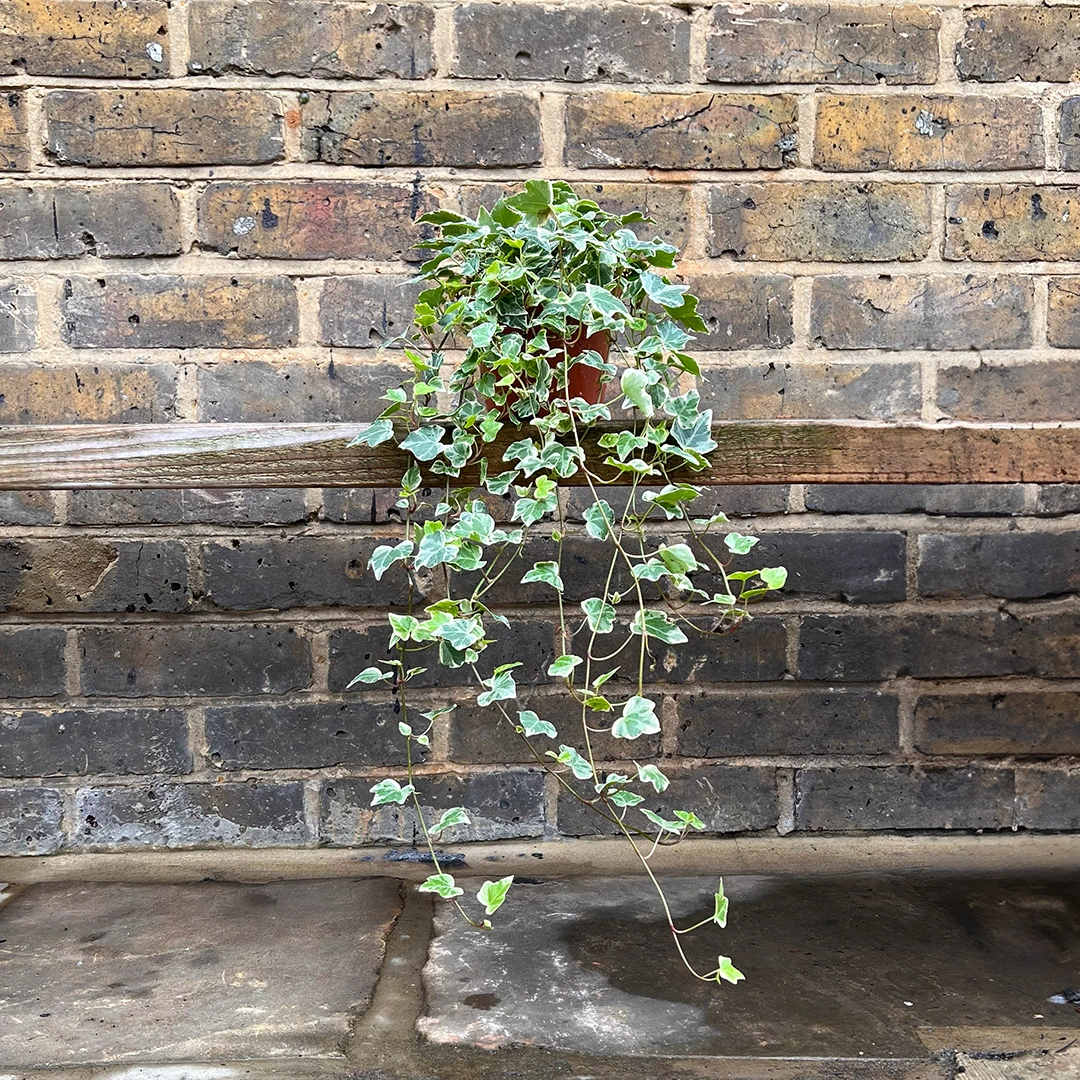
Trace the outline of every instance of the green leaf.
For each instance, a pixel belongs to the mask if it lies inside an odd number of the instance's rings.
[[[711,436],[712,420],[712,409],[699,413],[692,424],[686,425],[677,419],[672,425],[671,434],[678,445],[684,449],[704,455],[716,449],[717,445]]]
[[[607,634],[611,632],[614,626],[616,611],[612,605],[598,598],[590,598],[581,602],[580,607],[586,616],[590,630],[598,634]]]
[[[401,442],[401,448],[410,452],[417,459],[423,461],[429,461],[435,458],[447,448],[442,441],[444,431],[442,427],[432,425],[423,427],[414,432]]]
[[[442,873],[429,876],[418,888],[418,892],[434,893],[445,899],[452,899],[463,894],[464,890],[456,886],[453,876],[447,873]]]
[[[723,879],[721,878],[718,885],[718,889],[715,895],[715,905],[713,921],[722,928],[726,927],[729,904],[729,900],[726,896],[724,890]]]
[[[645,417],[651,417],[654,413],[654,407],[647,391],[650,382],[647,373],[637,368],[628,368],[621,376],[620,387],[625,398],[632,407],[636,407]]]
[[[667,644],[685,643],[688,639],[684,632],[661,611],[653,609],[639,609],[631,623],[630,630],[632,634],[644,634],[648,637],[657,639]]]
[[[417,568],[433,567],[443,563],[452,562],[458,553],[460,542],[441,522],[430,521],[425,524],[413,565]]]
[[[666,308],[680,309],[684,303],[683,296],[687,288],[666,282],[660,275],[647,271],[640,275],[641,284],[648,296],[656,303]]]
[[[580,780],[594,779],[594,771],[589,762],[572,747],[562,744],[559,748],[559,752],[547,751],[547,756],[554,758],[561,763],[569,765],[575,777]]]
[[[655,704],[648,699],[638,696],[633,696],[624,704],[622,716],[612,726],[611,733],[614,737],[632,740],[642,735],[658,733],[661,729],[660,723],[655,714]]]
[[[346,446],[351,447],[363,445],[373,447],[390,440],[394,434],[392,420],[382,419],[370,423],[365,430],[353,438]]]
[[[346,690],[350,689],[354,686],[359,683],[369,684],[395,677],[393,672],[385,672],[376,667],[372,666],[366,668],[353,678],[346,686]]]
[[[699,568],[699,564],[695,558],[688,544],[675,544],[670,546],[661,545],[657,554],[664,564],[672,573],[685,574]]]
[[[492,678],[487,680],[482,680],[482,685],[489,688],[477,696],[477,704],[485,708],[496,701],[516,698],[516,685],[513,676],[507,671],[495,673]]]
[[[528,710],[519,710],[518,716],[519,723],[527,737],[542,735],[552,738],[557,737],[557,731],[554,725],[548,721],[540,719],[534,711]]]
[[[718,966],[716,973],[718,982],[722,979],[732,984],[736,984],[740,981],[745,979],[745,975],[734,966],[730,958],[721,954],[718,958]]]
[[[413,735],[413,730],[410,725],[404,722],[399,722],[398,727],[399,732],[402,736],[409,737]]]
[[[385,571],[396,562],[405,560],[411,555],[414,547],[413,540],[403,540],[395,545],[381,545],[374,550],[369,561],[369,565],[376,579],[380,581]]]
[[[643,807],[639,807],[640,812],[646,816],[654,825],[662,831],[670,832],[676,834],[682,834],[683,827],[678,820],[669,820],[650,810]]]
[[[692,828],[698,831],[704,831],[706,826],[697,815],[692,812],[678,810],[673,811],[676,819],[682,823],[684,827]]]
[[[481,349],[486,349],[491,343],[498,328],[498,323],[493,320],[482,322],[467,332],[474,346]]]
[[[638,780],[644,783],[649,783],[653,786],[657,793],[661,793],[666,790],[670,782],[668,778],[657,766],[649,764],[650,765],[639,766],[638,773]]]
[[[460,807],[454,807],[444,811],[439,820],[430,830],[431,833],[436,834],[452,826],[470,824],[471,820],[468,816],[466,810]]]
[[[419,620],[410,615],[405,615],[389,612],[388,618],[393,632],[389,643],[391,648],[398,643],[413,639],[416,632],[420,625]]]
[[[635,565],[632,569],[632,574],[634,578],[638,580],[657,581],[670,573],[667,567],[658,559],[649,559],[647,562]]]
[[[758,575],[769,590],[777,590],[783,588],[787,579],[787,570],[783,567],[765,567],[758,571]]]
[[[548,668],[547,674],[554,677],[563,677],[571,675],[574,669],[583,662],[582,658],[578,656],[570,654],[566,654],[557,658]]]
[[[545,217],[551,209],[554,199],[552,183],[547,180],[528,180],[525,185],[525,190],[501,201],[533,220]]]
[[[484,637],[484,628],[481,620],[477,617],[460,619],[454,618],[438,627],[435,636],[446,641],[458,650],[464,650],[473,646]]]
[[[514,876],[510,875],[497,881],[485,881],[476,895],[479,903],[485,906],[485,913],[490,916],[503,904],[509,889],[514,880]]]
[[[731,553],[742,555],[748,554],[751,549],[758,543],[758,538],[752,536],[740,534],[736,532],[732,532],[725,535],[724,542]]]
[[[630,314],[622,302],[608,290],[588,282],[585,286],[585,292],[591,307],[604,321],[604,325],[615,326],[619,318],[630,320]]]
[[[643,501],[659,506],[669,520],[681,515],[681,504],[690,502],[696,498],[702,493],[702,489],[688,484],[667,485],[658,492],[651,492],[647,491],[642,494]]]
[[[521,579],[522,583],[539,582],[547,583],[561,593],[563,589],[563,582],[560,575],[558,563],[553,561],[535,562],[533,566]]]
[[[610,701],[602,695],[591,695],[585,698],[584,703],[585,707],[593,711],[600,712],[608,712],[612,711],[613,707]]]
[[[586,523],[586,532],[590,537],[600,540],[606,540],[610,537],[612,526],[614,522],[614,511],[606,500],[601,499],[585,509],[583,516]]]
[[[618,806],[625,807],[632,807],[638,805],[645,800],[642,796],[632,792],[623,790],[611,793],[607,798],[613,803]]]
[[[390,804],[403,804],[413,793],[415,789],[412,784],[401,785],[398,781],[391,779],[385,779],[369,789],[373,796],[370,805],[375,806]]]

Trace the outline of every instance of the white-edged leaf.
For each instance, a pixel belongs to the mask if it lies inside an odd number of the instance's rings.
[[[667,776],[655,765],[648,764],[643,766],[639,766],[638,773],[638,781],[645,783],[650,783],[654,788],[657,793],[661,793],[667,789],[670,782]]]
[[[548,721],[540,719],[533,710],[518,710],[518,721],[527,737],[542,735],[552,738],[557,737],[557,731],[554,725]]]
[[[370,684],[384,680],[391,679],[395,676],[393,672],[385,672],[376,667],[373,666],[366,668],[353,678],[346,686],[346,691],[359,683]]]
[[[740,534],[736,532],[730,532],[724,537],[724,542],[727,547],[732,553],[740,555],[748,554],[751,549],[758,543],[758,538],[752,536]]]
[[[620,388],[625,398],[632,406],[637,408],[645,417],[651,417],[654,412],[654,407],[647,391],[649,384],[649,378],[644,371],[634,368],[629,368],[621,375]]]
[[[561,593],[563,589],[563,582],[560,575],[558,563],[553,561],[536,562],[531,569],[521,579],[522,583],[542,582],[550,585]]]
[[[609,634],[613,629],[617,610],[610,604],[598,598],[590,598],[581,602],[580,607],[586,616],[590,630],[598,634]]]
[[[463,894],[464,890],[456,885],[453,876],[447,873],[442,873],[429,876],[417,889],[421,892],[434,893],[445,899],[452,899]]]
[[[514,874],[495,881],[485,881],[476,895],[479,903],[485,906],[485,913],[490,916],[502,905],[514,880]]]
[[[655,712],[655,704],[649,699],[634,695],[624,704],[622,716],[614,723],[610,733],[615,737],[631,740],[643,735],[659,733],[661,726]]]
[[[573,670],[584,661],[581,657],[571,654],[564,654],[551,663],[547,671],[547,674],[554,677],[565,677],[572,674]]]
[[[451,826],[468,824],[472,823],[465,809],[461,807],[454,807],[444,811],[436,825],[431,828],[431,833],[438,833]]]
[[[398,781],[391,779],[385,779],[368,789],[373,796],[370,805],[375,806],[390,804],[403,804],[415,792],[412,784],[401,785]]]
[[[606,500],[601,499],[585,509],[583,516],[586,523],[586,532],[590,537],[600,540],[607,540],[611,534],[611,529],[614,522],[614,511]]]
[[[381,545],[375,548],[369,560],[369,565],[376,579],[380,580],[383,575],[395,562],[405,560],[412,554],[414,547],[413,540],[403,540],[395,545]]]

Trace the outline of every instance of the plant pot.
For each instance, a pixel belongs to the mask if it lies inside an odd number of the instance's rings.
[[[598,404],[604,401],[606,384],[601,382],[601,372],[596,368],[583,364],[575,364],[570,367],[568,381],[569,397],[581,397],[589,404]],[[607,363],[610,347],[610,333],[605,330],[599,330],[589,334],[585,334],[585,328],[581,327],[576,337],[565,343],[567,356],[572,358],[586,351],[595,351]],[[555,349],[561,349],[564,345],[563,339],[549,335],[549,342]]]

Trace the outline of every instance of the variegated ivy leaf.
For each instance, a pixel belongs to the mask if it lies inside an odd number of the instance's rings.
[[[643,814],[659,829],[663,832],[668,832],[676,834],[681,834],[683,830],[683,826],[679,821],[666,819],[662,817],[658,814],[644,807],[638,807],[639,811]]]
[[[388,618],[393,632],[390,641],[391,649],[400,642],[404,642],[413,638],[420,625],[419,620],[410,615],[403,615],[390,612]]]
[[[376,667],[373,666],[366,668],[353,678],[346,686],[346,691],[359,683],[370,684],[383,680],[391,679],[395,676],[393,672],[385,672]]]
[[[685,643],[688,639],[683,631],[662,612],[654,609],[638,610],[630,627],[631,633],[638,634],[644,634],[668,644]]]
[[[408,451],[420,461],[429,461],[435,458],[447,448],[443,441],[444,429],[439,426],[431,425],[423,427],[412,433],[400,443],[401,448]]]
[[[434,893],[445,899],[452,899],[463,894],[464,890],[456,885],[453,876],[447,872],[429,876],[417,889],[421,892]]]
[[[580,606],[586,616],[590,629],[598,634],[606,634],[611,632],[614,626],[616,610],[612,605],[598,598],[590,598],[581,602]]]
[[[611,732],[613,737],[631,740],[647,734],[654,734],[659,732],[661,728],[660,723],[655,714],[655,704],[648,699],[638,696],[633,696],[624,704],[622,716],[614,722]]]
[[[373,447],[390,440],[393,436],[393,423],[387,419],[380,419],[369,424],[366,429],[353,438],[347,445],[351,447],[363,445]]]
[[[441,522],[426,522],[414,560],[415,568],[434,567],[443,563],[452,562],[458,553],[460,542]]]
[[[521,579],[522,583],[542,582],[550,585],[561,593],[563,589],[563,583],[559,571],[559,563],[552,561],[535,562],[533,566]]]
[[[600,499],[592,505],[586,508],[583,514],[586,525],[586,532],[590,537],[600,540],[606,540],[610,537],[614,519],[614,511],[606,500]]]
[[[403,540],[395,545],[381,545],[375,548],[369,561],[369,565],[376,579],[380,581],[385,571],[396,562],[405,560],[412,554],[414,547],[413,540]]]
[[[623,403],[623,408],[627,408],[627,401],[631,407],[637,408],[645,417],[651,417],[655,410],[648,392],[650,381],[646,372],[636,368],[629,368],[622,373],[620,387],[625,399]]]
[[[552,738],[557,737],[557,731],[554,725],[548,721],[540,719],[533,710],[519,710],[518,715],[519,723],[527,737],[542,735]]]
[[[390,804],[403,804],[413,793],[415,789],[412,784],[401,785],[398,781],[391,779],[384,779],[369,789],[373,796],[370,805],[375,806]]]
[[[653,272],[645,271],[639,276],[642,286],[649,297],[656,303],[666,308],[673,308],[678,309],[684,304],[683,295],[686,291],[686,287],[672,284]]]
[[[504,671],[494,674],[490,679],[482,680],[482,684],[488,689],[478,695],[477,700],[478,705],[485,707],[497,701],[511,699],[516,697],[516,686],[514,678],[509,672]]]
[[[466,825],[472,823],[465,809],[461,807],[454,807],[444,811],[439,820],[430,830],[434,834],[440,833],[447,828],[458,825]]]
[[[667,776],[655,765],[647,764],[649,765],[639,766],[638,773],[638,781],[645,783],[649,783],[653,786],[657,793],[661,793],[667,789],[670,782]]]
[[[730,958],[721,954],[718,958],[718,966],[716,970],[716,981],[723,980],[733,984],[745,979],[745,975],[734,966]]]
[[[777,590],[783,588],[787,579],[787,570],[783,567],[764,567],[758,573],[758,575],[769,590]]]
[[[554,677],[565,677],[571,675],[574,669],[584,661],[581,657],[571,654],[566,654],[557,658],[548,668],[547,674]]]
[[[641,795],[630,791],[622,790],[613,792],[606,797],[614,804],[621,807],[633,807],[638,805],[645,800]]]
[[[752,536],[740,534],[736,532],[731,532],[726,535],[724,539],[724,543],[731,552],[735,554],[742,555],[748,554],[751,549],[758,543],[758,538]]]
[[[706,827],[697,815],[692,812],[676,810],[673,813],[676,819],[683,824],[684,828],[692,828],[698,831],[703,831]]]
[[[495,881],[485,881],[477,894],[477,899],[485,908],[485,913],[490,916],[502,905],[514,880],[514,874]]]
[[[656,553],[666,567],[674,574],[686,574],[699,568],[699,564],[688,545],[680,543],[669,546],[661,545]]]
[[[574,776],[580,780],[588,780],[594,778],[594,770],[587,760],[572,747],[562,744],[559,748],[559,752],[547,751],[546,754],[563,764],[569,765]]]
[[[715,895],[715,905],[713,917],[713,921],[722,928],[726,927],[729,904],[729,900],[724,891],[723,879],[721,878],[718,885],[718,889]]]

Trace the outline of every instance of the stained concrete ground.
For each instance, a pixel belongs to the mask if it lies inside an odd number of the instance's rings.
[[[1064,880],[882,877],[726,878],[732,911],[726,930],[710,925],[682,939],[691,962],[708,969],[720,952],[733,957],[748,979],[736,987],[696,983],[682,968],[648,883],[625,879],[520,881],[486,933],[472,928],[410,885],[385,879],[169,885],[53,884],[27,887],[0,909],[0,1080],[666,1080],[1080,1080],[1080,1011],[1047,999],[1080,983],[1080,881]],[[712,913],[713,879],[672,879],[666,886],[675,919],[691,924]]]

